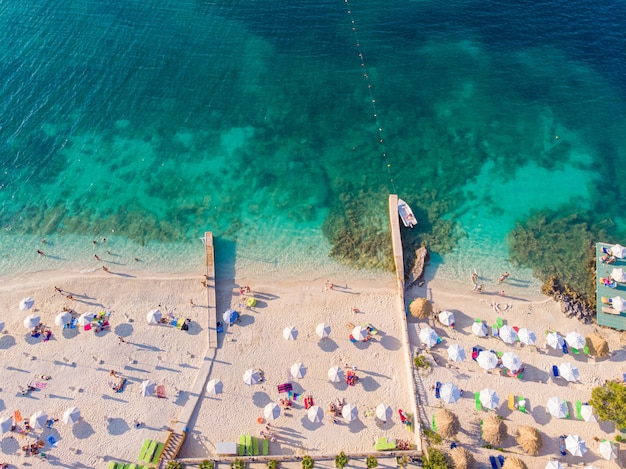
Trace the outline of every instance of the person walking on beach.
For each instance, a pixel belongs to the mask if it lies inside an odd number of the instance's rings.
[[[102,270],[108,273],[110,272],[108,268],[105,266],[104,267],[103,265]]]

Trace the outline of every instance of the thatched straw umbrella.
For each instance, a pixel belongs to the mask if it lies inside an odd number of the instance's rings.
[[[455,469],[472,469],[475,464],[475,460],[472,454],[464,448],[460,447],[456,447],[450,451],[450,457],[452,460]]]
[[[457,416],[451,412],[445,409],[439,409],[436,414],[435,417],[437,425],[437,433],[444,438],[452,438],[458,433],[460,428],[460,424]]]
[[[433,313],[432,303],[424,298],[416,298],[410,303],[409,308],[410,313],[412,317],[420,319],[426,319],[431,317]]]
[[[607,356],[609,352],[607,341],[597,334],[590,334],[586,339],[586,344],[589,349],[589,354],[595,357],[601,358]]]
[[[532,427],[528,426],[519,426],[518,431],[517,442],[522,448],[525,452],[531,455],[537,455],[542,447],[542,440],[541,433],[536,429]]]
[[[518,458],[510,456],[506,458],[505,463],[502,465],[502,469],[527,469],[526,465],[523,461]]]
[[[499,446],[507,436],[507,428],[503,421],[495,414],[489,414],[484,420],[482,426],[482,438],[488,443],[495,446]]]

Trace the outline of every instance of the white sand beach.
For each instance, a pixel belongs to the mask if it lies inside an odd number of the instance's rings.
[[[41,409],[52,419],[61,418],[66,408],[79,407],[82,418],[71,427],[60,421],[29,433],[5,432],[0,443],[0,460],[20,468],[28,462],[40,468],[39,456],[25,456],[21,446],[52,435],[58,441],[55,447],[43,447],[48,463],[70,467],[105,467],[107,461],[136,462],[143,440],[158,437],[179,415],[188,399],[207,349],[206,291],[201,284],[202,274],[169,278],[134,272],[132,277],[95,272],[81,276],[43,272],[7,282],[0,288],[0,305],[6,325],[0,339],[4,377],[0,398],[1,416],[12,416],[17,409],[25,419]],[[295,393],[310,397],[324,409],[338,398],[358,407],[358,418],[350,423],[339,417],[334,425],[327,414],[319,424],[309,421],[302,402],[296,401],[291,411],[270,422],[270,455],[312,455],[372,452],[375,438],[410,439],[414,437],[400,421],[397,409],[410,409],[413,398],[406,370],[401,307],[393,274],[371,279],[330,278],[336,288],[325,289],[326,276],[310,280],[259,278],[217,279],[218,316],[231,305],[242,312],[241,320],[220,334],[219,348],[208,356],[212,361],[210,378],[223,380],[223,393],[214,396],[203,391],[179,458],[213,458],[217,442],[236,441],[242,433],[259,436],[266,424],[257,422],[267,404],[287,396],[278,392],[277,384],[291,382]],[[488,466],[488,455],[497,451],[481,449],[478,423],[487,413],[475,410],[473,394],[488,386],[501,398],[497,409],[512,434],[519,424],[537,426],[545,438],[539,457],[521,456],[530,468],[543,468],[551,456],[573,465],[591,464],[601,468],[619,467],[621,459],[609,462],[598,456],[596,438],[614,438],[612,425],[551,417],[544,409],[548,398],[555,395],[572,403],[589,399],[592,386],[621,376],[624,359],[618,332],[601,330],[613,353],[608,359],[595,361],[585,356],[545,351],[543,332],[552,328],[564,335],[572,329],[585,335],[595,328],[564,318],[554,303],[538,294],[510,288],[506,299],[488,293],[473,295],[465,285],[442,284],[435,279],[409,293],[433,299],[436,309],[448,309],[457,316],[454,331],[437,323],[431,324],[444,340],[432,350],[433,372],[423,378],[425,409],[428,418],[442,405],[459,415],[463,427],[457,442],[473,450],[481,468]],[[538,347],[510,346],[495,338],[479,339],[469,330],[476,316],[491,324],[501,315],[505,323],[534,330],[539,338]],[[470,358],[472,346],[501,351],[515,350],[526,366],[523,380],[486,373]],[[79,313],[111,310],[111,329],[100,332],[55,327],[54,318],[65,306]],[[557,435],[579,433],[590,450],[581,458],[558,455]],[[145,314],[154,307],[177,318],[191,319],[188,332],[166,325],[148,325]],[[430,388],[438,381],[457,383],[466,393],[457,403],[443,405]],[[33,310],[54,333],[50,341],[32,337],[22,322]],[[580,369],[580,383],[550,378],[550,367],[565,360],[573,363]],[[356,370],[359,379],[355,386],[328,381],[327,371],[332,366]],[[350,343],[350,325],[371,324],[379,331],[370,342]],[[446,347],[452,343],[460,343],[469,357],[465,361],[448,366]],[[239,308],[239,286],[249,285],[258,304],[249,310]],[[526,397],[529,414],[508,410],[506,401],[509,393]],[[141,395],[141,382],[148,379],[165,388],[165,398]],[[243,383],[243,373],[252,367],[264,371],[264,382],[249,386]],[[374,408],[383,401],[394,410],[386,424],[375,418]],[[111,370],[128,380],[123,392],[113,392]],[[503,446],[506,456],[522,452],[511,436]],[[321,340],[314,330],[323,321],[331,327],[330,337]],[[18,303],[28,295],[36,301],[32,311],[19,311]],[[306,367],[302,379],[290,376],[291,365],[300,362]],[[283,329],[291,325],[298,330],[297,340],[284,340]],[[414,332],[419,324],[408,324],[412,348],[421,348]],[[23,396],[19,388],[34,382],[36,389]],[[55,285],[72,295],[72,301],[54,290]],[[501,304],[501,311],[495,312],[492,302]]]

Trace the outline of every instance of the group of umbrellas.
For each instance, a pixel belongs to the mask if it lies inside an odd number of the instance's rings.
[[[72,315],[67,311],[63,311],[56,315],[54,321],[55,325],[62,327],[70,323],[72,319]],[[26,329],[32,329],[39,325],[41,321],[41,317],[36,314],[30,314],[24,319],[23,324]],[[90,312],[81,314],[77,321],[79,326],[85,326],[91,323],[96,315]],[[21,300],[19,304],[19,309],[22,311],[29,311],[34,305],[34,298],[28,297]],[[0,325],[0,332],[4,327],[4,321]]]
[[[521,328],[517,331],[512,327],[508,325],[504,325],[498,330],[498,335],[502,341],[508,344],[512,344],[519,340],[520,343],[527,345],[535,345],[537,338],[535,333],[526,328]],[[478,320],[472,324],[472,330],[473,334],[481,338],[488,337],[489,333],[488,326],[483,322]]]
[[[331,332],[331,328],[328,324],[324,323],[320,323],[316,326],[315,330],[317,335],[321,338],[328,338]],[[285,340],[296,340],[299,333],[298,329],[294,326],[288,326],[283,329],[283,336]],[[362,326],[358,326],[354,328],[353,334],[357,329]],[[363,339],[356,339],[359,340],[364,340],[365,336],[364,334]],[[365,335],[367,332],[365,330]]]
[[[573,456],[582,457],[588,450],[585,442],[579,435],[571,434],[564,438],[564,449]],[[608,460],[612,460],[617,458],[617,454],[615,448],[611,442],[607,440],[605,440],[601,442],[600,441],[598,449],[601,456]],[[564,466],[555,460],[551,460],[546,464],[546,469],[564,469]],[[595,469],[595,467],[590,465],[585,467],[585,469]]]
[[[49,419],[48,415],[43,411],[38,411],[31,415],[28,421],[31,428],[36,429],[41,429],[46,425]],[[64,413],[61,420],[67,425],[72,425],[79,420],[81,416],[80,411],[77,407],[69,407]],[[13,417],[4,417],[0,418],[0,432],[4,434],[10,431],[14,424]]]

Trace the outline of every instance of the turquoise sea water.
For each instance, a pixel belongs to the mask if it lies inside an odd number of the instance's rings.
[[[620,1],[546,0],[515,5],[496,1],[433,1],[255,0],[223,2],[196,0],[25,1],[0,3],[0,275],[46,269],[89,271],[101,267],[94,254],[116,270],[195,271],[203,264],[200,238],[206,229],[216,233],[220,265],[256,272],[332,272],[337,268],[329,257],[334,241],[326,237],[338,215],[379,232],[386,228],[386,195],[393,190],[412,205],[425,233],[438,233],[436,241],[453,249],[436,258],[438,276],[465,279],[474,267],[490,279],[509,269],[506,237],[515,224],[542,208],[575,210],[610,220],[616,236],[624,232],[626,158],[624,109],[626,53],[626,6]],[[441,224],[454,221],[456,236],[447,239]],[[344,208],[357,199],[362,210],[355,214]],[[516,271],[516,278],[532,282],[529,271]]]

